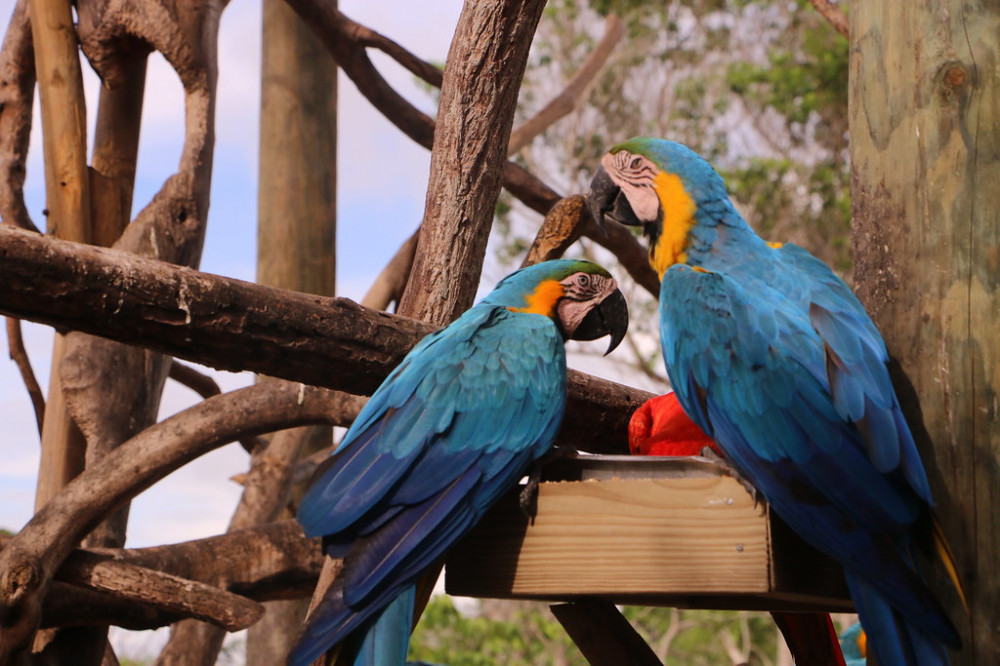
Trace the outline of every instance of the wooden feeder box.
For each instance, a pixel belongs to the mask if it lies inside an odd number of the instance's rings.
[[[531,524],[518,507],[518,492],[505,496],[450,554],[446,563],[446,592],[461,596],[569,601],[595,596],[617,604],[665,605],[674,607],[756,610],[853,611],[840,566],[799,539],[760,502],[756,507],[747,489],[712,462],[699,458],[669,458],[581,455],[548,465],[538,493],[536,518]]]

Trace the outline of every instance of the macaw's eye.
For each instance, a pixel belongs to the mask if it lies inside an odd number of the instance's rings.
[[[576,280],[578,285],[581,287],[588,287],[590,284],[590,276],[586,274],[579,274]]]
[[[633,157],[629,165],[631,169],[636,170],[641,166],[642,162],[642,157]]]

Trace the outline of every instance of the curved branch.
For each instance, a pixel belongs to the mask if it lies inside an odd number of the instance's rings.
[[[508,148],[508,155],[514,154],[529,143],[557,120],[568,114],[577,106],[596,76],[604,66],[608,58],[623,36],[625,31],[624,21],[615,14],[607,14],[604,35],[600,41],[562,91],[551,100],[536,114],[512,132]]]
[[[39,432],[41,436],[45,410],[45,398],[42,390],[35,376],[23,342],[22,332],[19,319],[6,317],[6,325],[10,358],[14,361],[19,370],[32,403]]]
[[[169,378],[190,389],[204,399],[221,393],[219,386],[211,377],[173,359],[169,369]],[[244,437],[238,441],[247,453],[252,453],[262,445],[262,439],[255,437]]]
[[[115,560],[108,555],[76,550],[59,569],[55,579],[76,584],[100,592],[113,592],[116,599],[127,602],[139,603],[166,613],[176,614],[210,623],[228,631],[237,631],[248,627],[258,621],[265,611],[260,603],[207,584],[182,578],[168,573]]]
[[[344,33],[349,35],[362,46],[375,48],[390,56],[399,64],[426,83],[437,88],[441,88],[443,77],[443,70],[409,52],[398,43],[383,35],[363,25],[344,17]]]
[[[98,523],[123,503],[191,460],[241,436],[266,432],[312,423],[336,425],[346,422],[345,415],[360,409],[360,398],[285,382],[267,382],[211,398],[146,429],[87,469],[55,495],[9,543],[0,554],[0,662],[24,647],[39,624],[42,601],[57,569],[80,540]]]

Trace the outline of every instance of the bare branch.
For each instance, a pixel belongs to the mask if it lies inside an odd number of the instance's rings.
[[[437,88],[441,88],[443,77],[443,70],[416,56],[391,39],[367,27],[347,19],[344,25],[345,32],[358,42],[362,46],[375,48],[392,57],[396,62],[426,83]]]
[[[259,603],[209,585],[132,564],[116,561],[111,556],[77,550],[65,561],[56,574],[56,579],[80,585],[96,591],[113,593],[116,598],[128,602],[141,603],[161,611],[198,619],[231,631],[244,629],[259,620],[265,610]]]
[[[849,22],[843,11],[828,0],[810,0],[812,4],[821,15],[837,32],[846,38],[849,38]]]
[[[363,306],[379,310],[387,310],[392,302],[399,302],[409,277],[415,255],[419,230],[410,236],[397,251],[393,257],[376,278],[372,285],[361,301]]]
[[[190,389],[203,398],[207,398],[221,393],[222,392],[217,383],[209,376],[198,371],[194,368],[173,360],[169,370],[169,377],[186,387]]]
[[[73,328],[228,370],[247,370],[304,383],[358,393],[371,393],[419,339],[434,327],[408,318],[370,310],[345,299],[314,296],[247,283],[102,248],[74,244],[0,225],[0,285],[0,313],[64,328]],[[628,416],[652,394],[584,374],[570,372],[568,417],[560,438],[581,449],[597,452],[625,452]]]
[[[226,394],[215,396],[146,429],[87,469],[54,496],[10,542],[0,554],[0,616],[3,620],[3,638],[0,642],[0,663],[24,647],[39,624],[42,600],[58,567],[87,532],[124,502],[189,461],[240,436],[272,431],[310,423],[338,424],[355,415],[360,407],[361,399],[320,389],[283,382],[267,382]]]
[[[41,434],[44,420],[45,404],[44,394],[35,376],[24,346],[20,323],[18,319],[7,317],[6,326],[9,348],[9,356],[17,365],[32,403],[36,418],[39,434]]]
[[[59,241],[0,225],[0,297],[0,312],[141,346],[220,369],[235,371],[249,370],[271,376],[358,393],[372,392],[414,343],[434,327],[404,318],[368,310],[349,300],[308,295],[215,276],[113,250]]]
[[[566,249],[580,237],[582,229],[590,218],[586,197],[579,194],[559,200],[548,212],[523,262],[522,267],[563,256]]]
[[[169,371],[169,377],[198,394],[201,398],[207,398],[221,393],[219,386],[211,377],[173,359]],[[259,447],[263,446],[263,442],[260,438],[252,437],[240,438],[239,442],[245,451],[252,454]]]
[[[444,326],[473,304],[496,206],[515,108],[532,38],[544,5],[544,0],[519,0],[505,3],[465,3],[449,51],[433,144],[426,204],[413,268],[398,311],[403,314]]]
[[[160,610],[147,605],[143,596],[137,600],[127,599],[118,593],[117,584],[111,582],[108,593],[79,587],[86,584],[69,566],[78,555],[98,557],[107,565],[140,568],[223,589],[256,601],[307,597],[311,591],[319,574],[322,558],[319,540],[305,538],[299,525],[292,519],[218,536],[175,544],[141,549],[101,549],[75,550],[55,575],[55,581],[45,599],[42,620],[43,627],[113,624],[133,629],[151,629],[173,623],[182,617],[165,609],[183,603],[184,591],[178,591],[175,599],[170,592],[161,598],[166,604]],[[0,550],[14,538],[0,537]]]
[[[514,154],[529,143],[557,120],[570,113],[577,106],[596,76],[602,69],[611,53],[623,36],[625,29],[624,22],[616,14],[607,14],[604,35],[600,41],[562,91],[535,115],[512,132],[508,148],[508,155]]]

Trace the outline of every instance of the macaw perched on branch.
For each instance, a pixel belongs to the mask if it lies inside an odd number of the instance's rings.
[[[685,414],[675,392],[648,399],[633,413],[628,426],[630,452],[634,455],[659,456],[700,456],[707,448],[722,456],[716,444]],[[846,666],[836,630],[828,613],[810,612],[793,613],[773,611],[771,615],[783,636],[796,666]]]
[[[374,623],[378,612],[408,590],[424,570],[443,557],[452,544],[469,531],[502,494],[516,485],[530,465],[550,449],[563,415],[566,401],[566,339],[593,340],[610,334],[609,353],[622,341],[629,323],[625,301],[613,277],[596,263],[566,259],[544,262],[520,270],[503,279],[493,292],[447,327],[427,336],[411,351],[368,401],[335,453],[322,465],[299,507],[298,518],[308,536],[322,536],[326,554],[344,560],[343,569],[310,617],[288,661],[295,666],[305,666],[350,634],[359,636]]]
[[[850,592],[868,634],[870,650],[882,665],[948,664],[947,647],[960,648],[957,630],[924,582],[917,565],[918,546],[931,546],[963,597],[954,561],[931,511],[932,501],[927,477],[890,380],[884,341],[852,291],[824,264],[797,246],[764,243],[751,229],[729,200],[723,179],[703,158],[677,142],[637,137],[615,147],[605,155],[591,185],[590,204],[599,224],[607,217],[625,224],[642,226],[649,241],[650,262],[661,278],[660,307],[661,342],[668,376],[684,410],[721,448],[729,464],[761,493],[780,517],[807,541],[843,564]]]

